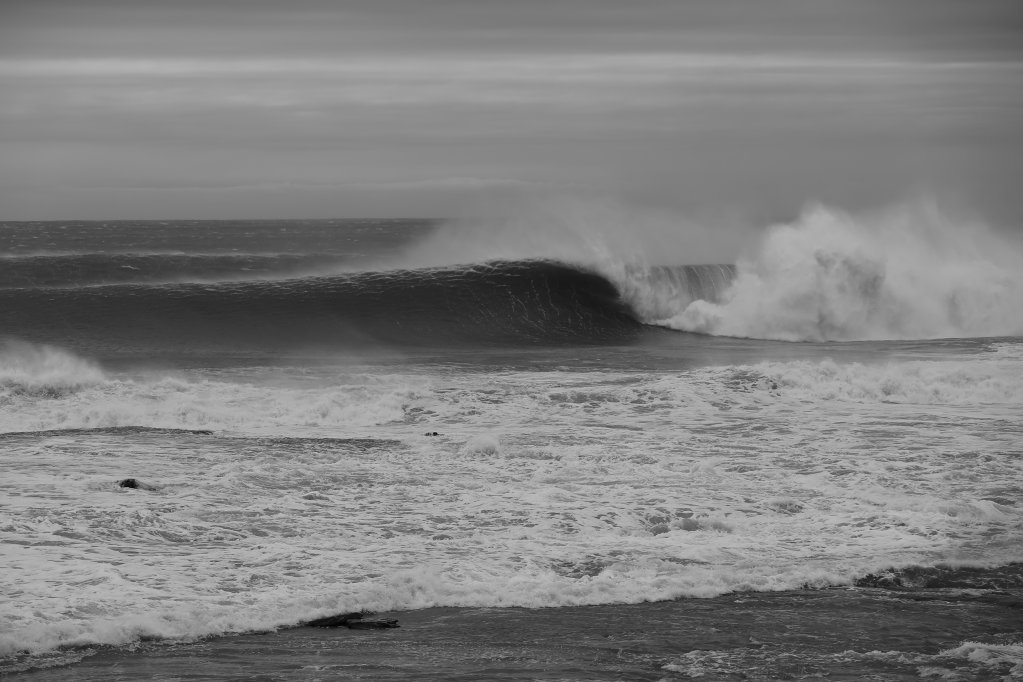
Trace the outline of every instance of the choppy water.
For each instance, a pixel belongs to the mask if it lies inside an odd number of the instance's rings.
[[[0,651],[8,671],[79,659],[106,645],[121,647],[280,628],[332,613],[366,609],[401,613],[434,607],[539,607],[617,604],[852,585],[893,569],[956,566],[1000,570],[1023,560],[1023,348],[1019,272],[1002,266],[1019,255],[1005,249],[989,262],[975,248],[958,263],[955,292],[935,287],[914,316],[903,311],[913,273],[869,254],[882,229],[844,224],[845,259],[835,256],[834,232],[807,218],[803,261],[786,251],[784,269],[773,259],[770,234],[758,260],[721,267],[679,262],[658,264],[496,250],[493,259],[464,260],[464,231],[428,222],[0,224],[2,322],[0,353]],[[652,667],[666,674],[712,663],[678,651]],[[988,643],[1019,656],[1022,628],[1009,628]],[[732,337],[690,334],[697,318]],[[447,264],[437,262],[438,242],[452,244]],[[944,334],[968,321],[974,333]],[[968,587],[1005,592],[1017,585]],[[146,488],[119,487],[130,476]],[[870,238],[849,247],[858,229]]]

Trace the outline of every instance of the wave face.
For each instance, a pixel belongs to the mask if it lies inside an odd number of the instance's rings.
[[[127,284],[77,288],[0,290],[0,304],[17,336],[47,343],[57,339],[74,347],[98,350],[123,349],[244,349],[261,350],[300,347],[350,347],[381,344],[396,346],[503,344],[596,343],[627,340],[642,328],[611,282],[595,273],[552,262],[520,261],[416,270],[401,270],[279,280],[168,284]]]

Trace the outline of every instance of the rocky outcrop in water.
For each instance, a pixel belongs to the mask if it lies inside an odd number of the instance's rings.
[[[157,487],[140,481],[134,478],[129,478],[118,481],[119,487],[152,491],[157,490]]]
[[[391,619],[381,619],[365,618],[372,613],[354,612],[321,618],[309,621],[303,624],[312,627],[330,628],[343,627],[351,629],[386,629],[399,627],[397,620]]]

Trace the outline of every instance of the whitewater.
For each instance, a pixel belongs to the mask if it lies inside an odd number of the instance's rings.
[[[916,587],[954,570],[981,577],[941,583],[948,601],[1019,593],[1023,579],[1023,249],[1012,236],[921,202],[859,215],[814,205],[792,222],[723,234],[658,216],[565,202],[490,221],[239,221],[0,223],[0,649],[0,671],[68,670],[113,652],[200,642],[211,636],[282,631],[315,618],[354,610],[411,614],[438,607],[499,608],[596,607],[846,588],[867,593],[902,576]],[[1023,631],[1002,625],[985,639],[952,641],[941,651],[845,651],[846,662],[1013,676],[1023,670]],[[727,651],[713,660],[675,643],[643,663],[667,679],[690,679],[699,668],[728,675],[754,664]]]

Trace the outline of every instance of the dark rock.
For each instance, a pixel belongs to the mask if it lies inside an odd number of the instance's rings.
[[[386,629],[399,627],[397,620],[391,619],[372,619],[370,620],[358,620],[348,622],[346,626],[350,629]]]
[[[157,489],[156,487],[133,478],[127,478],[118,482],[119,487],[152,491]]]
[[[892,572],[877,574],[869,574],[854,581],[854,585],[858,587],[877,588],[894,590],[903,588],[904,586],[901,577],[897,574]]]
[[[364,619],[369,613],[355,612],[321,618],[306,622],[305,625],[312,627],[332,628],[339,627],[346,627],[350,629],[383,629],[399,627],[397,620],[389,619]]]

